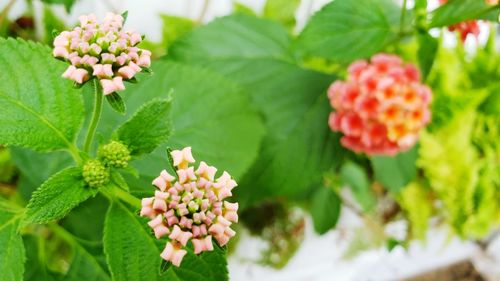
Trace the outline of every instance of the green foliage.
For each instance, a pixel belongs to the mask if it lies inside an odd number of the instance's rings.
[[[77,0],[43,0],[41,1],[50,4],[57,4],[64,5],[66,12],[70,12],[72,7]]]
[[[57,17],[50,7],[46,5],[44,5],[43,10],[43,21],[44,29],[43,40],[46,44],[51,45],[52,45],[53,37],[53,32],[56,31],[60,32],[61,31],[65,30],[65,25],[63,21]]]
[[[123,96],[127,98],[127,103],[130,109],[135,109],[145,102],[158,97],[165,98],[172,97],[172,115],[173,126],[172,135],[169,139],[168,146],[176,149],[192,145],[194,155],[198,160],[202,160],[220,169],[229,171],[232,176],[238,179],[255,159],[263,133],[263,127],[259,117],[254,109],[250,104],[248,97],[237,85],[215,73],[200,68],[172,62],[158,61],[152,67],[156,74],[150,77],[145,77],[140,84],[130,86],[127,92]],[[166,145],[162,145],[151,154],[132,163],[146,180],[140,184],[148,187],[152,179],[157,176],[159,171],[168,166],[165,155]],[[101,133],[109,132],[121,121],[121,117],[106,111],[104,121],[101,125]],[[203,84],[203,91],[199,89]]]
[[[25,201],[29,201],[32,193],[34,191],[53,174],[73,164],[73,161],[69,155],[65,152],[59,151],[48,153],[42,153],[26,149],[15,147],[11,147],[10,149],[14,163],[20,171],[20,176],[17,185],[18,190]]]
[[[395,31],[399,25],[399,18],[400,10],[392,0],[336,0],[326,5],[312,17],[298,38],[298,51],[306,55],[310,55],[322,57],[342,62],[349,62],[356,59],[368,57],[380,51],[392,40],[394,40],[397,34]]]
[[[293,31],[296,23],[295,18],[295,13],[301,1],[299,0],[267,0],[264,6],[263,13],[264,18],[268,18],[280,23],[288,29],[288,30]]]
[[[81,168],[74,167],[65,169],[51,177],[38,188],[34,193],[27,207],[25,223],[45,223],[57,220],[62,218],[76,206],[90,197],[95,195],[97,191],[95,189],[89,188],[83,180]]]
[[[355,198],[365,212],[371,211],[375,207],[376,203],[376,199],[372,190],[366,173],[363,168],[359,165],[352,162],[348,162],[342,165],[340,173],[341,180],[343,184],[349,186]]]
[[[107,101],[111,108],[117,112],[117,113],[124,114],[126,111],[126,106],[123,100],[120,95],[115,92],[112,93],[105,96]]]
[[[433,27],[437,27],[448,26],[457,23],[473,19],[482,18],[488,19],[497,22],[500,11],[500,6],[494,6],[488,5],[485,1],[469,0],[449,0],[449,2],[433,11],[430,26]]]
[[[31,148],[41,151],[61,149],[74,149],[74,140],[83,118],[82,112],[83,108],[81,98],[71,86],[70,82],[59,77],[64,71],[64,64],[53,59],[48,48],[38,44],[21,40],[0,38],[0,63],[2,67],[0,74],[0,107],[0,127],[0,143],[8,145],[17,145]]]
[[[398,194],[397,198],[400,205],[404,211],[410,223],[410,229],[413,238],[421,239],[425,239],[426,234],[433,209],[430,193],[428,189],[416,182],[411,182]]]
[[[314,228],[317,233],[322,234],[335,227],[339,218],[340,214],[341,206],[341,201],[335,191],[330,188],[321,188],[316,191],[313,197],[311,204],[311,213],[314,225]]]
[[[170,117],[171,111],[171,99],[157,99],[151,101],[139,108],[135,114],[127,121],[116,130],[117,138],[126,145],[128,146],[131,155],[136,156],[151,153],[154,149],[167,140],[171,133],[171,121]]]
[[[0,207],[0,270],[0,281],[22,280],[22,278],[24,271],[25,252],[22,239],[18,231],[19,222],[22,214],[19,210],[13,209],[7,205],[1,204]]]
[[[422,76],[422,81],[426,81],[427,77],[431,70],[435,60],[439,45],[439,41],[437,39],[426,33],[424,34],[418,34],[417,39],[419,44],[418,53],[418,60]]]
[[[415,147],[405,152],[400,153],[393,157],[381,156],[375,156],[371,157],[371,162],[373,167],[375,179],[381,183],[391,192],[398,192],[406,185],[416,177],[417,173],[416,161],[418,156],[417,145]]]
[[[426,176],[429,180],[431,187],[443,202],[446,209],[446,216],[453,228],[459,235],[466,236],[479,237],[487,232],[496,208],[493,185],[481,180],[481,169],[483,163],[471,142],[471,135],[475,118],[474,112],[469,110],[463,112],[448,124],[432,134],[426,133],[422,134],[421,139],[420,157],[417,162],[418,166],[423,169]]]
[[[153,240],[152,234],[144,230],[136,215],[133,214],[122,205],[114,201],[107,212],[104,231],[104,249],[109,267],[113,280],[119,281],[122,280],[148,280],[146,281],[158,280],[158,276],[160,268],[160,252],[157,248]]]
[[[284,28],[269,21],[242,14],[238,14],[219,19],[191,33],[172,46],[171,54],[174,59],[202,65],[219,72],[239,84],[241,88],[247,91],[253,102],[261,111],[266,122],[267,132],[259,157],[252,168],[239,183],[237,192],[241,206],[243,207],[270,196],[284,195],[296,197],[308,192],[310,187],[321,181],[321,171],[325,171],[333,165],[342,151],[337,141],[338,135],[332,134],[327,125],[327,120],[330,109],[326,101],[325,90],[334,78],[317,72],[304,70],[292,63],[294,59],[291,54],[291,39]],[[200,39],[206,43],[199,45]]]

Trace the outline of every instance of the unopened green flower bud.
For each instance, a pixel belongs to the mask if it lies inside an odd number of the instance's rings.
[[[82,174],[85,181],[90,187],[96,188],[101,187],[105,185],[109,182],[110,172],[109,174],[109,169],[104,166],[99,160],[94,159],[87,161],[83,167],[83,172]]]
[[[112,167],[123,168],[127,167],[128,163],[130,160],[130,153],[126,145],[125,145],[120,142],[116,141],[109,142],[110,143],[100,147],[98,152],[98,156],[103,162],[105,166]]]

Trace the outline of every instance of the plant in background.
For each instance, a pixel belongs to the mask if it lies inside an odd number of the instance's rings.
[[[336,81],[329,87],[328,94],[331,106],[336,110],[330,115],[329,124],[332,130],[342,132],[344,136],[341,140],[342,145],[358,153],[363,152],[369,155],[393,155],[409,149],[417,142],[419,132],[430,120],[430,114],[429,105],[431,101],[431,91],[429,87],[421,84],[419,70],[412,64],[404,65],[401,59],[393,55],[379,54],[371,57],[371,62],[364,61],[356,61],[349,66],[347,81]]]
[[[452,0],[429,12],[426,0],[416,0],[411,10],[390,0],[333,0],[312,16],[298,35],[294,12],[300,1],[267,0],[260,18],[240,5],[239,12],[203,25],[184,18],[164,17],[163,43],[155,44],[155,55],[168,54],[150,65],[157,75],[147,76],[151,57],[140,34],[123,29],[126,15],[109,14],[101,23],[92,15],[82,16],[79,26],[59,34],[52,50],[43,45],[18,39],[0,39],[0,145],[7,147],[18,172],[7,192],[0,187],[0,242],[0,248],[1,280],[192,280],[227,281],[226,243],[234,233],[232,224],[239,219],[247,225],[269,220],[280,207],[283,214],[260,235],[270,240],[267,263],[281,268],[298,248],[304,232],[304,219],[290,214],[299,205],[310,211],[315,231],[322,235],[336,226],[344,206],[363,218],[365,224],[354,238],[352,251],[386,244],[406,246],[411,238],[424,239],[429,222],[441,221],[463,238],[481,238],[499,222],[498,123],[498,91],[499,57],[495,48],[494,27],[487,45],[475,55],[465,53],[462,43],[451,52],[430,29],[442,32],[450,26],[469,21],[498,21],[500,6],[497,1]],[[43,27],[43,42],[49,42],[50,30],[64,26],[46,4],[43,26],[32,20],[29,33]],[[190,148],[173,151],[171,167],[157,174],[168,165],[163,151],[171,147],[192,147],[197,156],[227,172],[215,179],[215,168],[201,162],[196,170]],[[406,220],[410,231],[401,237],[389,236],[385,228],[396,220]],[[0,15],[0,34],[6,34],[3,23],[3,11]],[[152,181],[156,188],[153,198],[148,187]],[[224,201],[234,192],[235,204]],[[345,81],[331,82],[347,73]],[[102,103],[104,95],[110,106]]]

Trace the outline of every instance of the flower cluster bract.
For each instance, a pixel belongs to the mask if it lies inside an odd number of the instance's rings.
[[[431,92],[430,88],[420,83],[420,74],[417,68],[411,64],[404,64],[400,58],[393,55],[379,54],[372,57],[370,62],[363,60],[352,63],[348,70],[349,74],[347,81],[336,81],[329,87],[328,94],[331,104],[335,111],[330,115],[329,124],[333,131],[341,131],[344,135],[341,140],[342,145],[358,153],[363,152],[370,155],[393,155],[414,145],[418,138],[418,133],[430,120],[429,104],[431,100]]]
[[[81,85],[93,77],[99,79],[102,88],[105,95],[125,89],[123,81],[132,79],[144,67],[149,67],[151,62],[150,60],[151,52],[135,46],[141,42],[142,38],[140,34],[131,30],[127,31],[122,30],[124,19],[121,15],[108,13],[102,23],[98,23],[94,14],[84,15],[79,17],[80,25],[69,31],[64,31],[57,36],[53,43],[54,45],[53,56],[67,60],[71,64],[63,74],[62,76],[72,80]]]
[[[160,256],[178,267],[187,252],[184,248],[190,239],[193,245],[195,254],[213,250],[212,237],[222,246],[228,243],[229,239],[235,235],[235,231],[230,228],[231,224],[238,221],[237,209],[239,203],[231,203],[224,200],[232,195],[231,191],[237,184],[225,170],[220,177],[215,179],[217,169],[201,161],[197,170],[188,164],[195,162],[189,146],[181,150],[176,150],[171,153],[176,171],[177,177],[172,176],[165,169],[161,172],[159,177],[153,180],[152,184],[157,187],[154,197],[142,199],[142,208],[140,214],[152,219],[148,224],[154,231],[156,238],[160,238],[167,235],[170,239]]]

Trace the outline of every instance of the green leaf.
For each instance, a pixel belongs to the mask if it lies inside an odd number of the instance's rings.
[[[123,100],[120,95],[115,92],[112,93],[105,96],[105,97],[112,109],[121,114],[125,114],[126,110],[126,106]]]
[[[500,12],[500,5],[493,6],[489,5],[484,1],[472,0],[449,0],[446,4],[441,6],[432,12],[432,17],[430,25],[432,27],[437,27],[448,26],[457,23],[473,19],[485,18],[494,21],[498,21],[498,15]]]
[[[74,236],[78,237],[82,241],[89,241],[102,246],[103,231],[104,227],[105,216],[109,206],[108,200],[102,195],[98,194],[98,195],[84,202],[72,210],[60,223],[62,227],[63,227]],[[86,221],[88,218],[92,218],[92,223],[82,223],[82,221]]]
[[[60,4],[64,5],[66,12],[70,12],[72,7],[76,1],[77,0],[43,0],[41,1],[50,4]]]
[[[418,59],[420,68],[422,75],[422,81],[426,80],[431,70],[435,60],[439,46],[439,41],[427,33],[423,34],[419,34],[417,37],[419,45],[418,52]]]
[[[3,68],[0,72],[0,111],[0,143],[6,145],[17,145],[31,148],[42,151],[70,148],[74,149],[74,140],[83,120],[83,108],[82,99],[78,92],[71,87],[71,82],[60,77],[64,70],[65,64],[53,58],[49,48],[35,43],[21,40],[0,38],[0,64]]]
[[[50,7],[49,7],[45,5],[43,8],[43,23],[44,31],[43,38],[45,43],[51,46],[52,46],[52,42],[55,37],[53,34],[55,30],[60,32],[66,29],[64,22],[59,18],[57,16]]]
[[[177,149],[187,146],[192,146],[194,157],[215,166],[220,170],[226,170],[233,176],[237,178],[241,176],[255,159],[263,133],[263,126],[257,113],[251,105],[248,96],[237,85],[215,73],[200,68],[172,62],[159,61],[153,64],[155,75],[144,78],[140,84],[128,86],[128,91],[123,96],[128,98],[127,103],[130,108],[136,108],[145,102],[158,97],[167,98],[171,92],[172,100],[173,132],[168,142],[168,146]],[[158,175],[159,171],[168,167],[167,158],[165,154],[166,144],[158,148],[151,154],[132,163],[146,180],[144,186],[149,186],[152,179]],[[101,127],[101,133],[109,132],[120,121],[118,116],[105,112],[105,121]],[[133,190],[133,185],[129,184]]]
[[[315,231],[319,234],[324,234],[329,230],[335,227],[338,221],[340,215],[341,205],[341,201],[335,191],[330,188],[321,188],[316,191],[312,199],[310,211],[312,216]]]
[[[293,61],[294,57],[289,49],[291,39],[286,30],[278,24],[267,20],[263,20],[246,14],[240,13],[217,19],[205,26],[198,28],[192,32],[178,40],[169,50],[169,55],[177,60],[186,61],[191,61],[199,63],[212,60],[250,59],[267,58],[271,57],[288,61]],[[195,47],[196,52],[192,51]]]
[[[25,221],[27,223],[45,223],[63,218],[68,213],[79,204],[97,193],[97,189],[89,188],[83,180],[81,168],[72,167],[64,170],[52,176],[35,191],[27,207],[27,211]]]
[[[89,280],[102,281],[111,280],[111,279],[103,268],[99,264],[94,257],[81,246],[82,245],[75,244],[74,250],[75,252],[69,269],[65,276],[62,280],[66,281],[81,280]]]
[[[152,234],[148,232],[143,228],[135,215],[119,203],[113,202],[108,210],[105,223],[104,236],[104,249],[113,280],[119,281],[124,280],[149,281],[158,280],[158,275],[161,261],[160,252],[152,239]]]
[[[248,93],[252,101],[261,112],[266,123],[267,134],[264,140],[259,158],[239,183],[239,187],[235,191],[238,195],[242,207],[266,197],[288,195],[299,196],[310,191],[321,179],[321,172],[329,168],[340,158],[339,154],[342,150],[338,144],[338,135],[333,134],[327,125],[328,115],[330,111],[325,92],[328,86],[334,78],[317,72],[305,70],[291,63],[293,59],[290,54],[290,37],[285,29],[271,22],[246,15],[238,14],[219,19],[208,25],[197,29],[172,46],[172,55],[175,59],[203,65],[222,74],[239,85]],[[221,55],[219,50],[233,45],[228,56]],[[199,38],[214,38],[203,44],[198,43]],[[200,52],[205,54],[203,58],[196,57]]]
[[[17,213],[3,206],[0,206],[0,281],[23,280],[25,255],[25,251],[22,239],[18,231],[18,227],[20,219],[22,213]]]
[[[237,2],[233,2],[233,12],[236,13],[241,13],[253,16],[256,16],[256,14],[254,10],[252,8],[245,5],[241,3]]]
[[[111,181],[118,187],[127,191],[129,191],[129,187],[126,181],[122,175],[121,174],[121,173],[115,170],[112,170],[111,173]]]
[[[357,201],[365,212],[370,211],[375,207],[376,203],[376,198],[371,189],[369,181],[366,173],[362,167],[352,162],[347,162],[342,166],[340,174],[343,184],[348,185]]]
[[[170,266],[162,277],[162,280],[169,281],[228,281],[228,275],[227,264],[225,256],[225,250],[214,244],[214,251],[209,252],[205,252],[198,256],[196,255],[189,249],[187,254],[184,258],[180,267]]]
[[[138,156],[152,152],[154,149],[167,140],[171,133],[171,120],[170,116],[171,112],[171,99],[155,99],[142,106],[130,119],[118,128],[116,132],[118,139],[127,145],[132,155]]]
[[[406,152],[400,153],[393,157],[381,156],[377,156],[371,157],[371,160],[375,175],[375,180],[379,181],[382,184],[391,192],[398,192],[416,177],[417,173],[416,161],[418,157],[418,150],[417,146]]]
[[[59,151],[47,153],[42,153],[27,149],[16,147],[10,147],[13,161],[20,172],[20,177],[17,184],[18,190],[25,201],[29,201],[33,192],[52,175],[65,168],[75,164],[74,163],[70,156],[65,151]]]
[[[295,17],[295,13],[301,1],[299,0],[267,0],[264,7],[263,12],[263,17],[271,19],[280,23],[284,26],[289,30],[292,31],[296,24]]]
[[[47,266],[46,262],[45,243],[44,237],[40,236],[36,236],[32,234],[28,234],[23,236],[23,242],[26,253],[26,260],[24,265],[25,267],[24,275],[22,280],[29,281],[59,281],[62,276],[50,270]]]
[[[173,42],[185,34],[192,30],[195,26],[195,22],[188,18],[180,17],[169,15],[160,15],[163,22],[163,31],[162,29],[163,41],[164,47],[167,48],[172,45]]]
[[[382,50],[387,43],[395,37],[399,20],[400,9],[395,4],[393,0],[335,0],[325,6],[313,16],[300,35],[298,39],[298,44],[299,52],[303,52],[307,55],[319,56],[342,62],[349,62],[356,59],[368,57]]]

